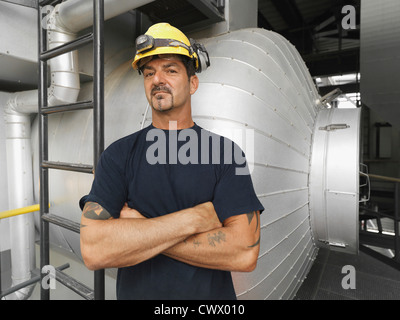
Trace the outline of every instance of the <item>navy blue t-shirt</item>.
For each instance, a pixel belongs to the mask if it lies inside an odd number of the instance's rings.
[[[90,193],[80,200],[81,209],[86,202],[97,202],[115,218],[119,218],[120,212],[125,203],[130,207],[135,209],[148,218],[160,216],[195,206],[205,202],[212,201],[221,222],[232,216],[251,212],[257,210],[264,210],[255,193],[244,155],[238,146],[227,139],[203,129],[195,124],[193,128],[181,130],[163,130],[150,126],[113,143],[103,152],[95,173],[95,177]],[[179,299],[191,300],[200,299],[236,299],[230,272],[195,267],[160,254],[153,258],[134,266],[119,269],[117,280],[117,298],[138,300]]]

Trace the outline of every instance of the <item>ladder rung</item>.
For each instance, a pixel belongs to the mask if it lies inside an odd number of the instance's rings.
[[[93,41],[93,33],[89,33],[89,34],[84,35],[70,42],[64,44],[52,49],[46,51],[40,54],[40,60],[44,61],[55,57],[65,53],[73,51]]]
[[[38,269],[36,269],[32,271],[32,278],[11,288],[5,290],[0,292],[0,298],[2,298],[12,293],[28,286],[35,283],[40,281],[41,278],[40,273]],[[62,270],[63,270],[70,267],[69,263],[67,263],[63,265],[55,269]]]
[[[87,300],[94,300],[94,291],[82,283],[78,281],[70,276],[56,269],[56,280],[65,286],[78,294]]]
[[[93,101],[84,101],[80,102],[71,104],[61,105],[49,107],[41,108],[41,114],[51,114],[65,112],[80,110],[91,109],[93,108]]]
[[[85,173],[93,173],[93,166],[91,165],[77,164],[58,162],[44,161],[42,163],[42,168],[55,169],[70,171]]]
[[[77,233],[80,233],[80,224],[76,222],[70,220],[53,214],[44,214],[41,216],[42,220],[43,220],[48,222],[59,226]]]

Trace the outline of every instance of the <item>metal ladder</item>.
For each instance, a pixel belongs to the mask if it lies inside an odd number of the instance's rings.
[[[61,1],[42,0],[37,3],[38,16],[39,62],[39,102],[38,106],[39,120],[39,142],[40,186],[40,214],[41,218],[40,229],[40,271],[45,266],[50,265],[49,242],[49,222],[75,232],[80,233],[80,224],[56,215],[49,213],[49,180],[48,169],[64,170],[92,174],[104,148],[104,38],[103,34],[104,18],[104,0],[93,0],[93,32],[80,37],[75,40],[47,51],[47,30],[42,27],[43,14],[41,8],[47,5],[54,5]],[[73,51],[93,41],[94,78],[93,83],[93,100],[64,105],[48,107],[48,86],[47,61],[62,54]],[[48,161],[48,115],[57,113],[80,110],[84,110],[93,108],[93,139],[94,165],[86,165]],[[103,300],[105,296],[104,275],[104,270],[94,271],[94,290],[72,278],[60,270],[56,269],[55,279],[81,296],[88,300]],[[41,300],[50,300],[50,289],[41,287]],[[45,275],[41,273],[41,283]]]

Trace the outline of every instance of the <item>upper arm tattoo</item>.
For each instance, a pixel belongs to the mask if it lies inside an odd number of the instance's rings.
[[[93,220],[107,220],[113,217],[111,215],[106,209],[105,210],[102,206],[97,203],[92,202],[88,202],[85,206],[83,212],[83,216],[88,219]],[[81,224],[81,228],[86,226]]]
[[[254,218],[256,219],[256,224],[255,233],[259,230],[260,226],[260,218],[259,211],[254,211],[250,213],[245,214],[247,215],[249,226]],[[260,239],[261,235],[260,235],[255,243],[247,247],[249,247],[250,248],[258,246],[260,243]]]

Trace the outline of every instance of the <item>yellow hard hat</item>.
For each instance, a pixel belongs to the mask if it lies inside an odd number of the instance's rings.
[[[201,73],[202,66],[206,68],[210,65],[209,61],[208,54],[203,45],[198,44],[193,41],[192,42],[178,29],[167,23],[159,23],[150,27],[147,32],[136,39],[136,54],[132,66],[137,71],[143,64],[151,59],[145,59],[145,58],[163,54],[176,54],[185,56],[193,60],[196,71]],[[206,61],[202,63],[199,59],[200,54],[205,57]]]

